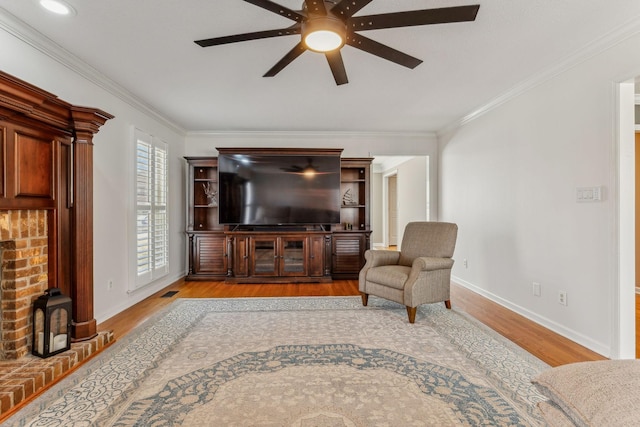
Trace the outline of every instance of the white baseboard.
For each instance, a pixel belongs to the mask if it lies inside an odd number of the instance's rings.
[[[152,295],[173,284],[185,276],[184,272],[180,272],[170,276],[166,276],[159,280],[139,288],[134,291],[127,290],[125,294],[127,296],[118,304],[110,307],[107,311],[100,313],[95,313],[95,319],[98,324],[103,322],[118,314]]]
[[[531,311],[504,299],[455,276],[452,276],[452,282],[481,295],[486,298],[536,323],[556,333],[606,357],[610,357],[611,353],[611,348],[584,335],[537,314]]]

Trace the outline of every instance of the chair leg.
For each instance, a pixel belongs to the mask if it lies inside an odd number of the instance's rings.
[[[364,293],[361,292],[361,294],[362,302],[363,306],[367,306],[368,302],[368,294]]]
[[[448,309],[451,309],[451,301],[449,300],[445,300],[444,303],[445,303],[445,307]]]
[[[415,319],[417,308],[418,307],[412,307],[406,306],[407,311],[409,320],[409,323],[413,324],[414,322],[415,324]]]

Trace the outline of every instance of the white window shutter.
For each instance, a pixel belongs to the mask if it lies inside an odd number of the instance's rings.
[[[168,184],[168,159],[167,144],[162,141],[136,129],[135,133],[136,149],[136,289],[168,273],[169,269],[168,249],[168,220],[167,216]]]
[[[168,232],[167,209],[167,194],[168,190],[167,179],[167,150],[166,143],[154,139],[154,153],[153,218],[153,251],[154,279],[168,273],[168,266],[169,262],[168,257]]]

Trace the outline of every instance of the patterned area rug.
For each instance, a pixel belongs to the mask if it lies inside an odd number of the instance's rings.
[[[414,325],[408,323],[404,306],[371,297],[368,307],[361,307],[360,297],[179,299],[7,420],[7,425],[28,426],[308,426],[328,427],[375,426],[544,426],[534,404],[544,399],[530,383],[530,379],[548,366],[468,316],[438,304],[420,306]]]

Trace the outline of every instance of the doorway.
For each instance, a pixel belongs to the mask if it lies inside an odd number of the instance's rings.
[[[430,197],[436,193],[436,184],[437,180],[435,167],[431,167],[431,156],[425,155],[402,156],[386,155],[375,155],[373,161],[371,195],[372,204],[371,217],[372,232],[371,239],[372,247],[385,248],[401,245],[402,233],[407,222],[414,221],[428,221],[436,216],[430,211],[436,207]]]

